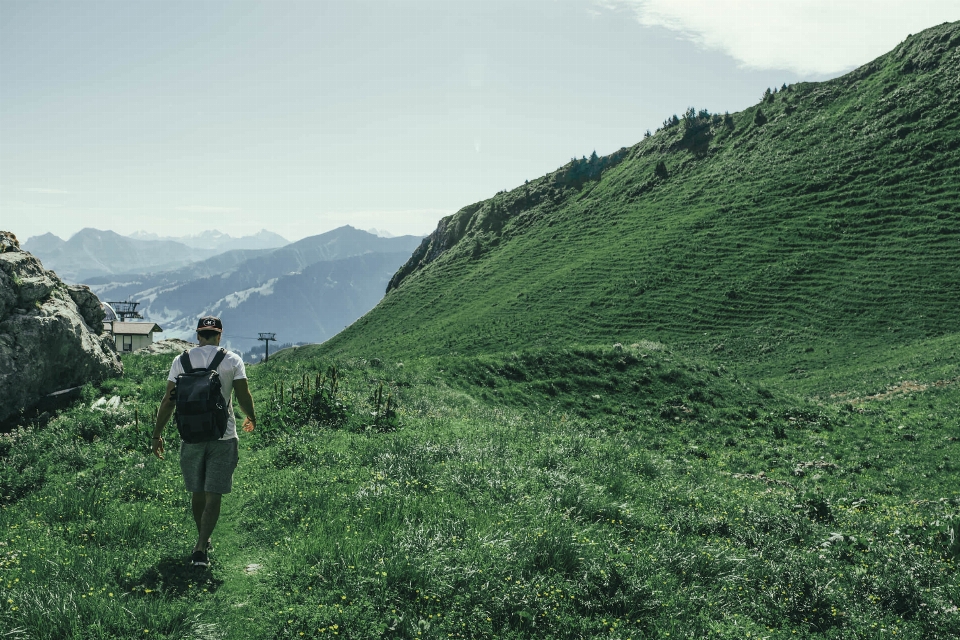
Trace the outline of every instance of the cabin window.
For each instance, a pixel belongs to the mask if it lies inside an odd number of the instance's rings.
[[[127,352],[132,352],[133,348],[133,335],[122,335],[122,351]]]

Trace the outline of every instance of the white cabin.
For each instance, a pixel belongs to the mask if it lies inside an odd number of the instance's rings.
[[[122,353],[130,353],[154,343],[153,333],[164,331],[158,324],[147,322],[127,322],[113,321],[111,330],[117,350]]]

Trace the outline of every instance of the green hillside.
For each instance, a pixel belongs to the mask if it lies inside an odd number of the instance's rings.
[[[690,111],[640,143],[607,157],[573,162],[542,178],[468,207],[445,220],[392,281],[390,292],[376,309],[325,345],[323,351],[365,354],[472,354],[532,347],[551,348],[575,343],[608,344],[646,339],[713,349],[725,359],[771,364],[776,371],[821,369],[857,349],[950,334],[960,328],[956,302],[960,277],[960,92],[955,81],[960,68],[960,24],[945,24],[911,37],[890,53],[838,79],[822,83],[802,83],[768,93],[756,107],[729,116]]]

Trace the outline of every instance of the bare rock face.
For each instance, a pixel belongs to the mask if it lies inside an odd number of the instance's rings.
[[[77,309],[81,316],[90,328],[99,336],[104,330],[103,321],[105,317],[105,313],[102,307],[99,298],[85,285],[69,285],[67,288],[67,293],[77,306]]]
[[[69,286],[63,283],[54,272],[45,270],[39,260],[21,249],[13,233],[0,231],[0,421],[31,407],[47,394],[122,374],[122,365],[110,337],[101,337],[104,314],[96,297],[86,286]]]

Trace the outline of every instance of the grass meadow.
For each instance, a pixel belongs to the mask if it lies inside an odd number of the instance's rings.
[[[910,357],[871,370],[875,386],[859,388],[864,371],[849,371],[830,394],[809,384],[800,395],[788,380],[749,385],[714,360],[693,358],[659,343],[639,344],[397,362],[359,359],[334,362],[295,353],[248,369],[261,420],[257,433],[241,435],[241,463],[218,526],[209,571],[187,566],[195,531],[177,466],[175,429],[168,427],[169,456],[162,462],[148,454],[149,422],[162,391],[170,356],[126,357],[124,378],[86,388],[83,402],[40,424],[3,435],[0,527],[0,633],[9,638],[948,638],[960,635],[957,558],[957,365],[943,355],[952,345],[919,344]],[[122,408],[111,413],[87,408],[100,396],[120,395]],[[910,374],[931,369],[936,380]]]

